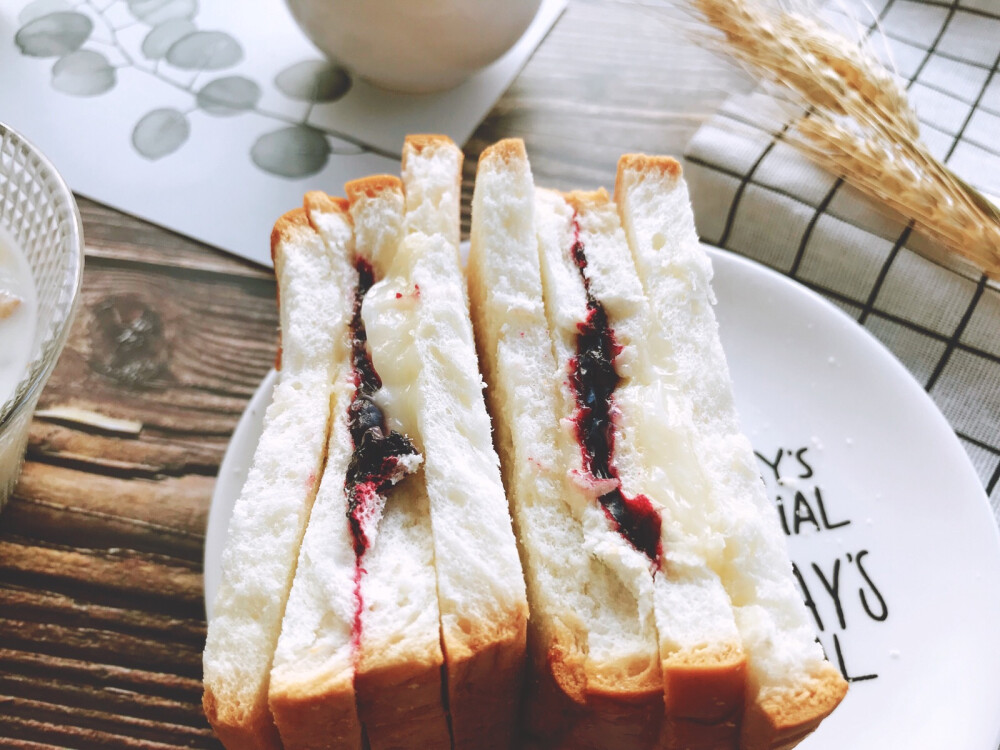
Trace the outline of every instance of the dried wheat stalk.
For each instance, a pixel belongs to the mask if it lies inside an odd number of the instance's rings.
[[[790,128],[788,139],[824,167],[842,176],[848,183],[912,220],[916,229],[975,264],[993,279],[1000,279],[1000,210],[931,155],[919,138],[919,124],[903,88],[870,52],[840,34],[826,28],[806,14],[781,8],[765,0],[690,0],[702,19],[722,33],[725,50],[761,79],[791,93],[795,101],[808,109]]]

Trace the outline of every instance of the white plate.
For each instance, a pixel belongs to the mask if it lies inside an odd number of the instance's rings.
[[[791,553],[823,626],[818,635],[831,660],[843,669],[854,681],[842,706],[800,747],[804,750],[925,749],[997,750],[1000,730],[1000,538],[979,479],[948,423],[903,366],[861,327],[817,295],[781,275],[732,254],[710,249],[716,272],[717,311],[744,425],[759,453],[773,462],[780,449],[782,485],[764,462],[759,463],[773,498],[781,497],[789,528]],[[219,582],[221,554],[230,513],[245,477],[275,378],[273,371],[264,381],[240,421],[220,469],[207,528],[205,560],[206,601],[211,602]],[[798,535],[795,521],[798,491]]]

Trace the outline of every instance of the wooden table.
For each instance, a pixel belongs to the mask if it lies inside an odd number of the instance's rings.
[[[241,411],[274,359],[277,322],[273,273],[81,197],[87,249],[81,308],[63,355],[40,401],[42,415],[34,421],[23,477],[0,520],[0,747],[158,748],[219,747],[201,712],[201,652],[205,635],[202,564],[205,525],[218,466]],[[465,193],[470,194],[478,152],[499,137],[525,137],[537,181],[555,187],[611,186],[618,154],[633,150],[679,154],[701,119],[734,88],[746,88],[747,82],[730,68],[684,40],[655,9],[631,3],[575,0],[525,69],[466,146]],[[84,410],[92,417],[59,417],[64,406]],[[337,192],[339,185],[316,185]]]

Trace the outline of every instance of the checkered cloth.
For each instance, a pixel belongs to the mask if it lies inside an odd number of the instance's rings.
[[[819,169],[783,140],[789,114],[762,92],[732,98],[697,133],[686,150],[686,169],[701,237],[705,241],[755,259],[782,272],[827,297],[880,339],[910,370],[947,417],[975,465],[1000,521],[1000,286],[915,234],[904,220],[889,218],[845,182]],[[1000,194],[1000,0],[878,0],[872,3],[880,21],[868,29],[876,53],[887,46],[921,119],[921,135],[931,151],[967,181],[994,197]]]

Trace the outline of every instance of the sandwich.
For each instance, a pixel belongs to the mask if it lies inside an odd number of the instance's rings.
[[[671,160],[623,156],[614,202],[604,191],[563,194],[535,189],[522,142],[507,139],[486,150],[480,160],[473,201],[469,288],[478,346],[525,573],[532,616],[529,643],[531,670],[525,728],[542,747],[778,748],[793,745],[837,705],[847,686],[813,639],[773,508],[769,507],[748,441],[740,432],[711,303],[710,263],[697,241],[679,166]]]
[[[305,209],[296,209],[278,219],[270,240],[279,290],[281,339],[276,363],[279,375],[247,479],[234,507],[222,560],[222,574],[204,651],[204,711],[221,741],[228,747],[252,750],[282,748],[267,702],[271,664],[302,539],[324,468],[338,363],[348,356],[344,334],[351,316],[350,255],[353,242],[346,201],[330,201],[326,236],[320,236]]]
[[[713,310],[710,260],[698,242],[690,201],[680,165],[672,158],[625,155],[619,161],[614,196],[631,252],[656,320],[650,336],[663,344],[659,359],[665,387],[686,395],[678,424],[671,424],[670,436],[685,441],[677,460],[697,469],[703,479],[692,499],[698,503],[701,520],[717,540],[706,560],[721,579],[730,598],[747,660],[747,677],[739,746],[744,750],[794,746],[814,729],[844,698],[848,685],[837,669],[824,657],[791,570],[791,563],[774,508],[767,497],[749,440],[741,432],[728,370]]]
[[[229,748],[436,748],[509,747],[513,736],[526,639],[527,606],[521,569],[483,397],[458,250],[461,153],[446,137],[408,137],[404,150],[403,179],[381,175],[347,184],[347,200],[310,192],[303,208],[280,218],[273,235],[284,347],[275,398],[289,390],[297,397],[280,415],[269,409],[251,472],[236,507],[225,554],[222,583],[205,650],[205,708],[221,740]],[[321,365],[316,387],[303,394],[290,366]],[[319,278],[307,262],[290,274],[286,260],[308,245],[312,263],[336,270]],[[288,501],[279,520],[271,510],[274,488],[287,489]],[[298,352],[325,330],[324,347],[305,360]]]

